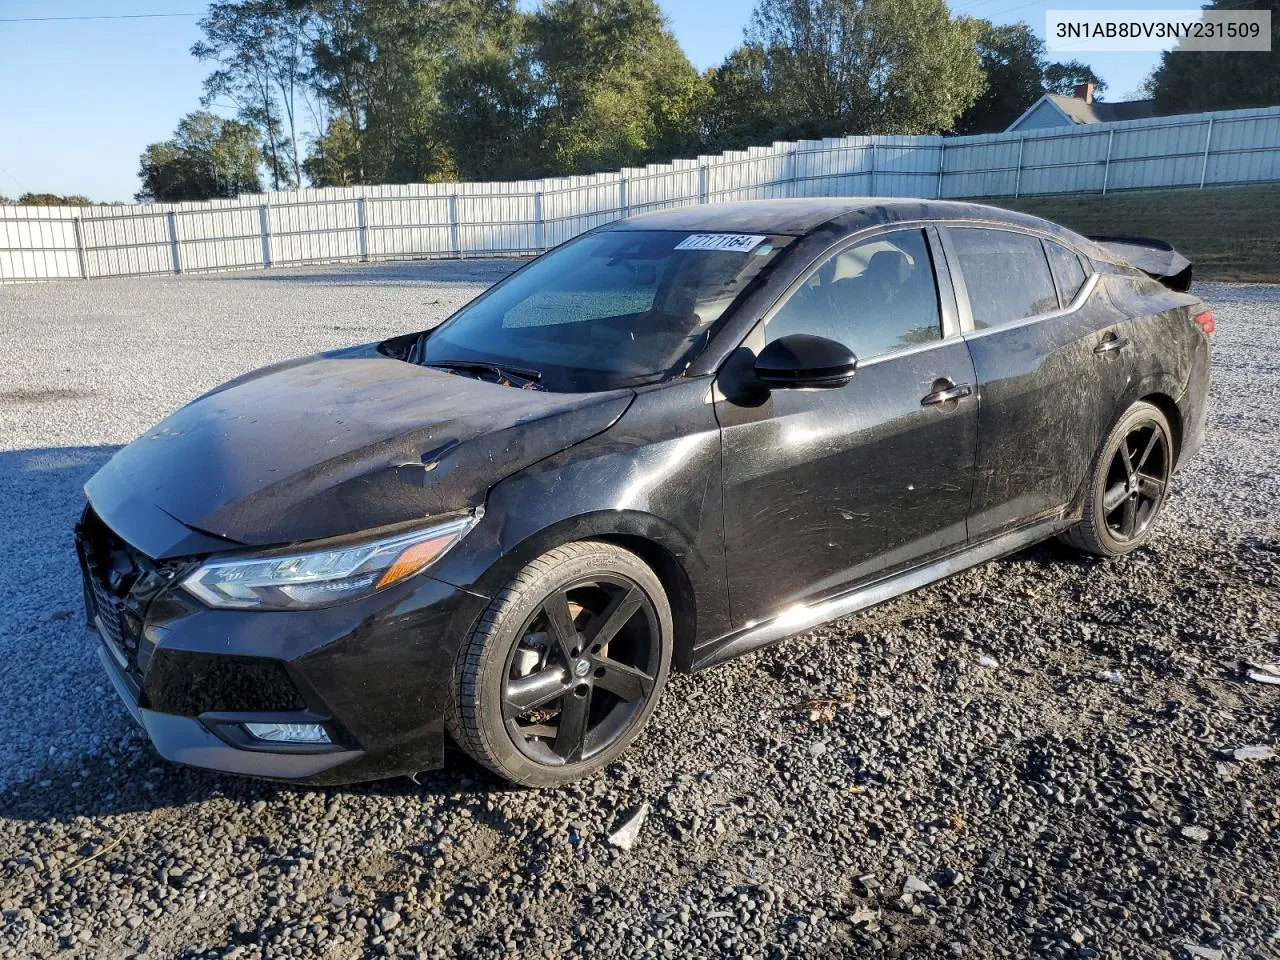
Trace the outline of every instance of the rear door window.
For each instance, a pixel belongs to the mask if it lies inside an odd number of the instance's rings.
[[[949,229],[968,295],[975,327],[981,329],[1000,326],[1055,310],[1059,307],[1055,285],[1041,240],[1032,235],[994,229],[961,227]]]
[[[1044,245],[1048,255],[1054,278],[1057,283],[1063,308],[1072,302],[1086,281],[1086,273],[1078,255],[1062,245],[1046,239]]]

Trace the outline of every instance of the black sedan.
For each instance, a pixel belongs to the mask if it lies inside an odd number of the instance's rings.
[[[587,775],[616,759],[652,715],[671,669],[696,671],[1053,536],[1094,555],[1121,556],[1149,539],[1176,469],[1202,442],[1213,318],[1187,288],[1190,266],[1166,246],[1140,239],[1097,243],[1039,219],[965,203],[831,198],[691,207],[631,218],[584,235],[531,262],[430,331],[276,364],[199,397],[120,452],[90,481],[77,539],[90,622],[102,636],[101,658],[118,691],[164,757],[196,766],[287,780],[335,783],[440,767],[450,742],[510,781],[544,787]],[[1115,251],[1156,264],[1141,271]]]

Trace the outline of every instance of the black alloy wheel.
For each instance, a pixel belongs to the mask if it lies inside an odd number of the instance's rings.
[[[578,541],[554,548],[526,565],[494,597],[458,653],[455,671],[455,697],[446,720],[451,737],[476,760],[512,782],[531,787],[555,786],[590,775],[616,758],[640,732],[656,708],[670,668],[674,631],[670,604],[660,579],[640,557],[617,544],[601,541]]]
[[[503,691],[504,720],[513,742],[527,757],[541,764],[565,764],[589,760],[624,736],[652,694],[660,662],[660,629],[656,611],[641,587],[624,576],[598,576],[553,591],[528,620],[510,654]]]
[[[1095,459],[1079,523],[1059,536],[1062,541],[1083,552],[1110,557],[1126,554],[1148,541],[1153,532],[1155,523],[1166,501],[1177,454],[1169,421],[1160,408],[1145,400],[1132,405],[1119,419],[1101,446]]]
[[[1109,468],[1102,506],[1107,528],[1113,538],[1122,544],[1143,537],[1159,510],[1168,486],[1170,470],[1169,444],[1163,426],[1154,420],[1143,420],[1131,426],[1118,445]]]

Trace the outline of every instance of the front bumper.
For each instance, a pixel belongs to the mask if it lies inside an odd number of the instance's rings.
[[[116,602],[104,588],[82,531],[80,552],[89,625],[101,635],[100,660],[119,695],[161,755],[174,762],[223,772],[310,784],[346,783],[412,773],[444,765],[444,720],[457,650],[486,603],[483,598],[422,575],[367,598],[320,610],[273,612],[209,610],[176,586],[179,576],[150,592],[145,574]],[[245,732],[246,722],[302,722],[323,724],[333,742],[329,744],[290,744],[256,740]]]
[[[126,707],[144,729],[156,750],[167,760],[190,766],[230,773],[272,779],[305,782],[335,782],[329,771],[336,773],[339,781],[346,781],[339,768],[355,767],[366,755],[364,751],[341,749],[323,752],[291,753],[237,749],[212,732],[200,719],[159,712],[140,707],[104,639],[98,651],[105,670]]]

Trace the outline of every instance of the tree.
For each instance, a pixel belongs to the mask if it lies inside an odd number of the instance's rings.
[[[509,180],[526,178],[541,167],[538,151],[536,84],[532,61],[524,51],[491,46],[474,53],[452,66],[441,80],[438,128],[459,177],[468,180]]]
[[[201,60],[215,61],[219,66],[204,82],[206,107],[223,95],[234,103],[241,119],[257,126],[263,133],[263,150],[275,189],[300,184],[302,173],[299,145],[297,100],[306,70],[306,33],[310,12],[306,0],[240,0],[214,3],[199,24],[207,39],[192,46],[191,53]]]
[[[514,2],[489,3],[475,12],[472,26],[457,42],[455,51],[440,80],[436,126],[459,177],[470,180],[505,180],[525,178],[541,170],[537,123],[540,100],[540,81],[529,29],[530,18],[520,12]]]
[[[707,150],[722,151],[770,142],[779,128],[784,125],[774,114],[774,106],[767,83],[767,57],[761,48],[754,46],[741,46],[730,53],[720,65],[708,71],[706,79],[712,91],[705,106],[703,123]]]
[[[233,198],[242,193],[261,192],[258,170],[263,157],[259,146],[260,131],[251,125],[235,120],[227,120],[202,110],[180,120],[173,139],[149,145],[141,156],[139,174],[143,187],[136,195],[138,201],[182,201]]]
[[[584,173],[646,163],[696,151],[701,143],[700,116],[710,89],[685,57],[654,0],[548,0],[534,16],[530,28],[542,90],[538,121],[544,165],[549,173]]]
[[[1231,0],[1206,4],[1206,10],[1271,10],[1272,53],[1203,52],[1185,53],[1176,50],[1162,54],[1161,62],[1147,82],[1158,113],[1167,114],[1267,106],[1280,103],[1280,55],[1274,51],[1280,50],[1280,0]]]
[[[1101,95],[1108,87],[1107,83],[1086,64],[1080,61],[1073,60],[1068,62],[1052,63],[1045,66],[1043,76],[1045,92],[1066,96],[1073,96],[1078,85],[1092,82],[1095,86],[1094,97],[1101,100]]]
[[[492,21],[519,15],[513,0],[440,0],[431,4],[415,0],[313,0],[308,28],[312,59],[309,81],[330,106],[349,148],[344,155],[354,165],[342,173],[351,183],[416,182],[448,178],[456,173],[448,147],[441,137],[439,88],[448,69],[466,61],[470,53],[482,44]],[[333,152],[324,161],[332,167]]]
[[[303,162],[303,168],[311,184],[316,187],[351,186],[360,182],[359,178],[362,167],[358,137],[347,118],[342,116],[332,117],[322,132],[314,137],[309,154]]]
[[[983,76],[976,49],[976,25],[973,20],[952,18],[944,0],[760,0],[747,30],[747,45],[764,57],[764,85],[778,123],[777,136],[823,137],[850,133],[873,134],[923,134],[948,131],[983,91]]]
[[[955,127],[957,133],[967,134],[1003,131],[1044,93],[1045,45],[1025,23],[997,26],[986,20],[976,20],[978,57],[986,82],[986,89],[977,100],[958,120]]]
[[[18,205],[31,206],[89,206],[91,202],[88,197],[81,195],[58,195],[50,193],[38,193],[26,192],[16,201]],[[0,197],[0,203],[9,202]]]

